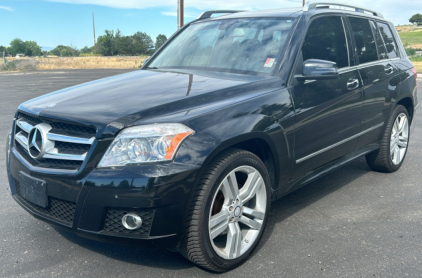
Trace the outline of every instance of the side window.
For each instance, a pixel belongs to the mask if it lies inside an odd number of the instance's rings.
[[[356,45],[356,51],[358,55],[360,65],[361,64],[379,60],[378,57],[374,37],[369,22],[370,21],[366,19],[350,17],[349,19],[351,24]]]
[[[392,33],[391,30],[387,24],[379,22],[377,22],[378,27],[384,41],[387,50],[388,56],[390,59],[398,57],[397,49],[398,49]]]
[[[305,38],[302,48],[303,60],[314,59],[326,60],[336,62],[338,67],[341,68],[349,66],[347,46],[346,39],[342,22],[341,17],[335,16],[327,17],[318,18],[312,21]]]
[[[378,55],[380,60],[384,59],[388,59],[388,57],[383,40],[378,30],[378,28],[374,21],[370,21],[370,24],[372,28],[373,32],[375,36],[375,40],[378,51]]]

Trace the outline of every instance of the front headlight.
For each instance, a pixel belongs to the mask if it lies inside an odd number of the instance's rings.
[[[193,130],[181,124],[155,124],[151,125],[146,125],[127,128],[120,132],[111,145],[100,162],[98,167],[122,166],[127,164],[163,161],[172,160],[179,146],[185,138],[194,133]]]

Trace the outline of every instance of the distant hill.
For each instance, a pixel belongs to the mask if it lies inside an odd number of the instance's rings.
[[[396,26],[396,28],[401,39],[403,44],[407,47],[422,49],[422,26],[418,27],[416,27],[411,25],[407,25],[405,26]]]

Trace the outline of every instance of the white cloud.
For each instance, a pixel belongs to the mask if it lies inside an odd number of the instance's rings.
[[[0,10],[13,11],[13,8],[6,6],[0,6]]]
[[[373,0],[369,2],[364,0],[354,0],[353,5],[361,6],[370,9],[376,10],[384,14],[384,16],[395,24],[403,24],[408,23],[408,19],[415,13],[422,13],[422,0],[399,1],[395,0]],[[258,0],[226,1],[205,0],[187,0],[185,3],[185,9],[193,8],[199,10],[234,9],[248,10],[253,9],[267,9],[271,8],[300,7],[302,1]],[[170,9],[175,9],[178,1],[172,0],[90,0],[45,0],[52,2],[59,2],[75,4],[88,4],[105,6],[124,9],[141,9],[159,7]],[[174,16],[174,12],[164,12],[161,14]],[[341,2],[347,3],[345,0]]]

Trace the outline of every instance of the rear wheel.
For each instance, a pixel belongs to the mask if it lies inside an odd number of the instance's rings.
[[[373,170],[385,172],[393,172],[398,170],[402,164],[407,153],[410,132],[409,129],[410,124],[407,110],[403,105],[398,105],[394,110],[389,120],[381,142],[381,148],[376,152],[367,155],[366,158],[368,164]]]
[[[244,262],[259,242],[264,230],[270,208],[270,179],[264,164],[258,157],[248,151],[232,149],[220,155],[214,160],[206,171],[197,188],[189,215],[185,238],[180,251],[191,261],[205,268],[219,272],[229,271]]]

